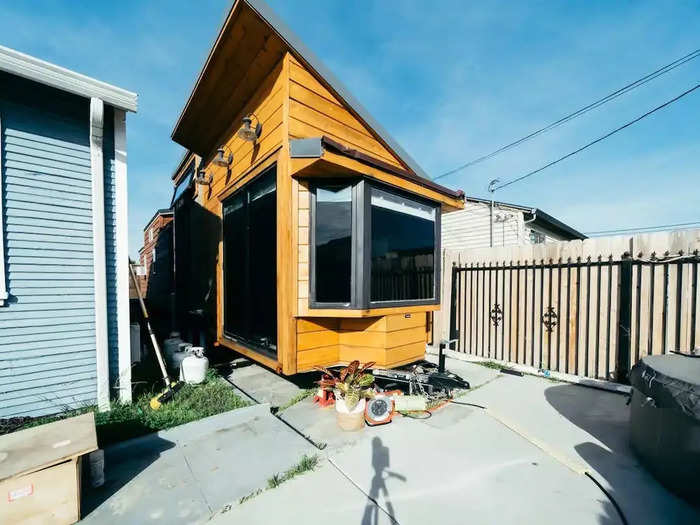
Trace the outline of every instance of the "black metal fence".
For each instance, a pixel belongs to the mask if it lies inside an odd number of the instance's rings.
[[[698,303],[697,279],[699,256],[681,254],[674,257],[636,259],[626,256],[619,260],[598,258],[492,263],[473,263],[453,266],[450,320],[450,338],[458,340],[456,350],[478,356],[522,364],[538,368],[593,378],[626,382],[629,370],[642,356],[673,351],[688,352],[697,345]]]

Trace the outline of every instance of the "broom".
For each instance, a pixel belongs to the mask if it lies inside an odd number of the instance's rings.
[[[146,327],[162,374],[165,385],[165,390],[150,400],[150,406],[153,410],[157,410],[165,403],[171,400],[177,391],[181,389],[183,385],[183,381],[171,381],[169,376],[155,335],[151,327],[149,317],[133,267],[132,262],[129,262],[129,268],[132,281],[136,290]]]

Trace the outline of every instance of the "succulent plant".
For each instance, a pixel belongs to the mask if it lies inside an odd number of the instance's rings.
[[[318,366],[314,368],[324,373],[318,383],[321,389],[333,391],[338,396],[345,401],[348,410],[352,411],[357,405],[362,398],[372,398],[375,391],[371,388],[374,382],[374,375],[365,371],[371,368],[376,362],[369,362],[361,365],[359,361],[355,360],[345,367],[336,372],[326,368]]]

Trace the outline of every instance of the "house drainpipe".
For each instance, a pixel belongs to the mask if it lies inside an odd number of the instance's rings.
[[[524,226],[536,220],[537,209],[536,208],[532,208],[531,210],[532,218],[523,222],[523,226]]]
[[[490,207],[490,247],[494,247],[494,223],[493,219],[494,201],[493,195],[494,195],[496,189],[495,187],[498,182],[500,182],[499,178],[491,180],[488,186],[488,190],[491,194]]]

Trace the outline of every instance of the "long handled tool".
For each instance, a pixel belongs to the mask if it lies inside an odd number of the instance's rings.
[[[150,405],[153,410],[157,410],[165,403],[171,400],[177,391],[181,389],[183,385],[183,381],[171,381],[169,376],[155,335],[151,327],[148,313],[142,296],[140,287],[134,271],[133,266],[130,261],[129,268],[132,281],[136,290],[146,327],[163,376],[163,380],[165,384],[165,390],[150,400]]]

